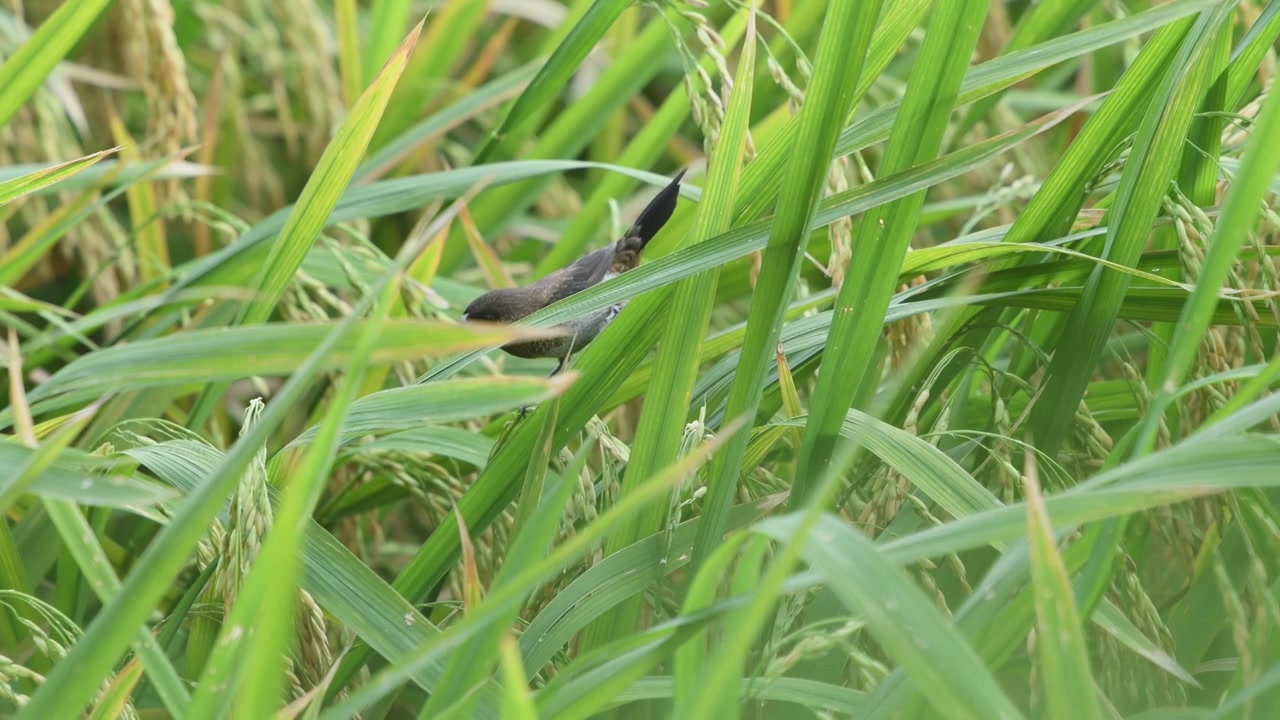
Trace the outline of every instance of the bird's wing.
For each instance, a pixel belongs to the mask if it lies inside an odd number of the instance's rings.
[[[609,245],[584,256],[571,265],[543,278],[540,283],[545,282],[550,290],[548,303],[555,302],[601,282],[609,271],[614,253],[614,245]]]

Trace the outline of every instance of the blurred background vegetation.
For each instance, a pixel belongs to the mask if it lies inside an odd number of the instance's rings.
[[[1271,717],[1280,707],[1280,469],[1279,250],[1280,101],[1273,97],[1280,0],[434,0],[4,0],[0,8],[0,360],[8,374],[0,406],[0,715],[24,717],[740,717]],[[688,167],[679,209],[635,270],[538,313],[523,329],[458,325],[461,308],[486,289],[525,284],[616,238],[669,176]],[[517,360],[493,348],[624,299],[628,309],[558,378],[546,379],[554,360]]]

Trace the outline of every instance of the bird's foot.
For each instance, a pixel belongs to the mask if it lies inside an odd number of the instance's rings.
[[[518,408],[516,412],[518,419],[523,419],[534,410],[536,409],[536,406],[529,405],[525,405]],[[548,375],[548,379],[553,378],[563,370],[566,364],[566,359],[561,359],[554,370]]]
[[[559,362],[553,371],[548,375],[548,379],[552,378],[562,372],[566,365],[568,356],[565,358],[561,358]]]

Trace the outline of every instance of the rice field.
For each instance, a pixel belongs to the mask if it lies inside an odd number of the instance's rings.
[[[0,718],[611,718],[1270,719],[1280,708],[1280,96],[1274,96],[1280,0],[11,0],[0,4],[0,524]],[[485,292],[530,286],[619,239],[678,172],[679,200],[634,267],[546,295],[524,291],[515,323],[462,319]],[[549,338],[613,306],[622,312],[566,361],[505,353],[501,346]]]

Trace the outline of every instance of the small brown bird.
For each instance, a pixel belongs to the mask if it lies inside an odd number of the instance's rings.
[[[571,265],[556,271],[524,287],[495,289],[476,298],[463,312],[462,321],[475,320],[506,323],[513,323],[547,306],[636,267],[647,244],[669,220],[677,204],[679,184],[686,170],[681,170],[674,178],[645,208],[622,238],[610,245],[586,255]],[[520,358],[557,358],[560,362],[550,376],[556,375],[563,369],[570,352],[580,350],[597,337],[616,317],[624,306],[624,301],[558,326],[567,333],[559,337],[510,343],[501,347],[505,352]]]

